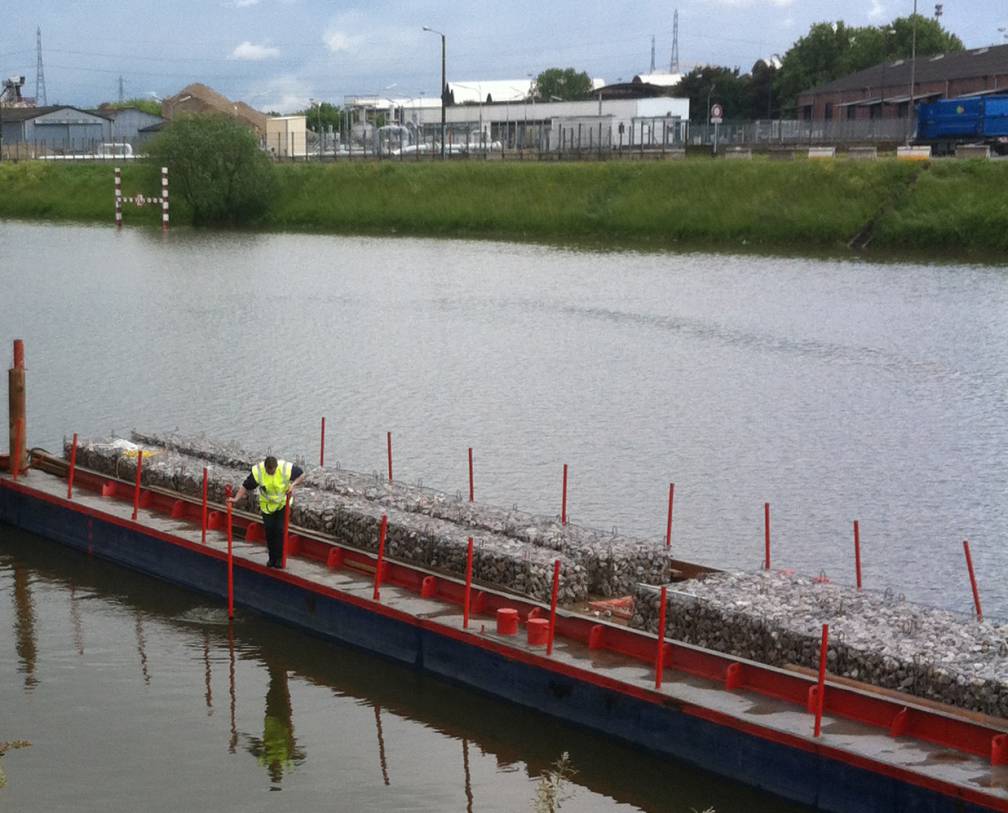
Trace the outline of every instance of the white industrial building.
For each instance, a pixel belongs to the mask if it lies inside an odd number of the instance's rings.
[[[560,102],[537,102],[530,100],[511,102],[457,104],[446,108],[445,116],[448,133],[446,137],[456,143],[499,143],[510,149],[536,149],[545,150],[626,147],[643,144],[657,145],[682,143],[689,118],[689,98],[658,97],[630,99],[602,99]],[[441,106],[404,106],[395,111],[397,121],[409,128],[433,135],[439,131],[441,120]]]

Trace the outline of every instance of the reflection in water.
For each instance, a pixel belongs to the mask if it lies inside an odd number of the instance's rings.
[[[30,586],[30,576],[27,568],[15,562],[14,567],[14,591],[16,638],[16,650],[20,660],[22,670],[25,674],[25,688],[31,690],[39,683],[36,674],[37,645],[35,630],[35,615]]]
[[[145,685],[150,686],[150,675],[148,667],[148,660],[146,652],[146,645],[142,622],[142,614],[138,607],[135,614],[135,629],[137,645],[137,649],[140,661],[141,671]]]
[[[282,780],[284,772],[304,760],[305,754],[298,746],[294,736],[291,701],[288,684],[287,670],[273,659],[267,658],[265,664],[269,674],[269,685],[267,689],[263,736],[261,740],[250,736],[248,749],[267,770],[276,790]]]
[[[379,760],[384,783],[387,787],[390,783],[381,719],[381,704],[375,704],[374,708],[377,736],[379,748]]]
[[[78,655],[83,656],[84,652],[83,634],[80,610],[76,596],[76,588],[75,583],[71,581],[69,586],[70,590],[70,613],[73,632],[73,638],[75,647]]]
[[[463,763],[465,783],[465,793],[467,801],[467,813],[472,813],[473,809],[473,796],[469,758],[469,743],[467,738],[462,737],[463,757]]]
[[[75,616],[60,615],[66,635],[48,635],[36,643],[40,610],[71,596],[92,651],[116,651],[120,660],[75,664],[75,679],[61,685],[60,703],[39,705],[32,733],[46,736],[63,724],[68,707],[105,709],[107,665],[130,664],[136,656],[122,637],[135,633],[142,674],[128,670],[124,685],[152,687],[116,700],[115,709],[121,713],[124,699],[144,713],[123,715],[123,759],[150,739],[145,717],[152,704],[181,716],[195,709],[202,718],[213,698],[213,663],[227,654],[228,732],[224,748],[223,720],[212,726],[215,755],[166,739],[181,754],[198,753],[199,767],[180,762],[175,768],[180,775],[204,770],[208,758],[223,772],[236,767],[224,755],[247,753],[266,769],[272,790],[284,785],[287,809],[307,809],[302,795],[330,780],[329,764],[350,763],[368,751],[367,736],[315,739],[310,723],[300,736],[315,758],[306,765],[306,748],[295,738],[290,678],[310,693],[316,688],[330,689],[337,699],[325,707],[339,727],[347,720],[346,707],[372,706],[382,783],[391,785],[384,726],[392,715],[397,758],[397,793],[420,793],[418,805],[427,809],[474,809],[476,790],[493,805],[519,784],[523,799],[529,783],[550,770],[558,754],[568,750],[579,771],[573,781],[582,799],[613,800],[645,810],[669,810],[668,787],[674,787],[679,810],[746,810],[750,813],[781,813],[799,808],[682,763],[629,748],[599,735],[545,719],[536,713],[428,677],[415,670],[344,648],[335,659],[333,646],[259,618],[235,625],[220,624],[218,611],[195,605],[193,594],[164,585],[153,591],[148,578],[78,554],[34,536],[4,530],[0,535],[0,592],[8,588],[15,599],[0,615],[0,643],[10,638],[21,657],[20,669],[35,677],[36,661],[66,645],[82,649],[71,629]],[[263,676],[268,679],[261,739],[239,731],[236,683],[246,675]],[[341,779],[347,809],[373,808],[379,775],[364,770]],[[444,795],[425,796],[425,784],[410,785],[410,776],[438,774],[438,794],[454,793],[451,805]],[[24,783],[52,786],[49,763],[29,767]],[[128,788],[135,793],[150,792],[153,782],[139,771]],[[189,660],[164,656],[178,640],[186,641]],[[70,795],[65,783],[98,778],[99,765],[92,776],[63,777],[55,792]],[[161,664],[161,680],[152,684],[147,656]],[[255,708],[246,710],[256,720],[263,701],[246,698]],[[489,759],[497,762],[497,771],[477,771]],[[455,745],[442,751],[437,747],[447,738]],[[291,767],[304,765],[295,778]]]

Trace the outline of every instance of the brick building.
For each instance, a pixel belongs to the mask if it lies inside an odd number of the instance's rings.
[[[910,114],[912,60],[900,59],[883,63],[803,92],[797,98],[797,115],[804,120],[852,120],[905,118]],[[965,52],[917,57],[912,98],[913,103],[941,98],[1008,93],[1008,44],[972,49]]]

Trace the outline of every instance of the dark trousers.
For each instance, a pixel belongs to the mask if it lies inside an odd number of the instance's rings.
[[[283,565],[284,523],[286,508],[282,508],[274,512],[262,514],[264,528],[268,551],[268,564],[278,566]]]

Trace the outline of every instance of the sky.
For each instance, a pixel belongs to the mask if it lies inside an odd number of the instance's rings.
[[[679,8],[679,58],[682,71],[704,64],[739,66],[746,72],[757,59],[782,53],[815,22],[843,19],[849,25],[881,24],[912,12],[913,0],[682,0],[677,3],[552,0],[548,2],[453,2],[373,0],[369,3],[311,0],[37,0],[31,3],[10,3],[0,27],[0,75],[26,75],[26,96],[36,93],[36,28],[41,26],[47,102],[87,106],[117,99],[122,75],[126,97],[169,96],[195,80],[260,109],[287,112],[304,108],[311,98],[340,104],[347,95],[374,95],[398,98],[437,97],[440,78],[440,37],[422,30],[425,25],[446,33],[448,81],[521,79],[550,67],[574,67],[609,82],[626,81],[650,68],[651,36],[655,36],[657,69],[668,68],[673,38],[673,9]],[[1008,0],[944,0],[943,25],[972,48],[1008,41]],[[920,0],[919,13],[933,15],[933,0]]]

